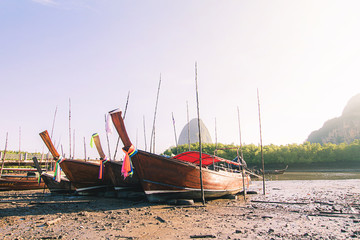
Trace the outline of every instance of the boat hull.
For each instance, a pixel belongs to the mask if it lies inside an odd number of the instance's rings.
[[[65,159],[59,164],[62,170],[78,192],[84,191],[101,190],[99,189],[105,190],[112,187],[111,180],[107,171],[107,166],[104,167],[103,178],[99,180],[99,172],[100,164],[91,162],[86,162],[82,160],[75,160]]]
[[[144,191],[149,201],[154,202],[165,201],[171,199],[201,199],[200,169],[197,165],[149,153],[144,151],[138,150],[138,153],[131,158],[132,162],[141,182]],[[205,168],[202,171],[204,195],[205,198],[216,198],[236,194],[243,190],[243,183],[241,173],[237,173],[224,171],[216,171]],[[249,180],[249,176],[245,176],[245,184],[247,185]]]
[[[105,163],[106,169],[107,167],[107,172],[109,175],[112,183],[116,191],[117,190],[132,190],[136,191],[138,190],[142,190],[142,188],[138,177],[136,171],[134,171],[133,176],[124,179],[121,172],[122,166],[122,162],[114,161],[109,161]]]
[[[71,193],[75,191],[75,188],[71,183],[66,177],[67,176],[61,176],[61,180],[60,182],[56,182],[54,179],[54,173],[52,172],[46,172],[41,175],[41,178],[45,183],[48,189],[53,193]]]
[[[43,189],[46,185],[42,182],[38,183],[38,178],[35,176],[20,175],[18,176],[2,176],[0,179],[0,191],[15,190],[26,190]]]

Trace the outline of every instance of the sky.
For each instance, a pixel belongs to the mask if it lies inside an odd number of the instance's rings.
[[[109,152],[105,130],[105,117],[108,112],[118,107],[125,109],[128,93],[129,99],[125,122],[130,139],[140,149],[145,149],[145,137],[149,146],[159,82],[161,80],[155,125],[155,152],[160,153],[175,144],[172,114],[174,114],[177,137],[187,122],[187,103],[190,119],[197,117],[195,76],[197,75],[200,117],[208,129],[213,140],[226,144],[240,144],[237,107],[240,114],[241,136],[243,144],[260,144],[257,88],[259,92],[263,144],[285,145],[295,143],[302,144],[311,132],[320,128],[326,120],[340,116],[349,99],[360,92],[360,1],[308,0],[300,1],[278,0],[226,1],[204,0],[154,0],[150,1],[128,0],[19,0],[0,0],[0,150],[4,149],[8,132],[8,150],[36,152],[48,152],[39,135],[44,130],[53,131],[53,141],[59,152],[69,156],[69,122],[71,131],[72,153],[75,139],[75,158],[84,158],[85,144],[87,156],[98,157],[96,150],[89,147],[92,133],[99,133],[105,153]],[[110,155],[114,155],[118,135],[115,130],[109,137]],[[69,121],[69,107],[71,111],[71,120]]]

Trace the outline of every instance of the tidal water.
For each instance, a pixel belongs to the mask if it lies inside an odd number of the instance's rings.
[[[351,179],[360,179],[360,171],[354,172],[355,171],[349,172],[322,172],[318,171],[320,172],[285,172],[284,174],[276,175],[265,175],[266,180],[332,180]]]

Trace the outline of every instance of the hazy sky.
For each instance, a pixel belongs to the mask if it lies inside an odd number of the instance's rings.
[[[319,129],[326,120],[340,116],[348,100],[360,91],[360,1],[352,1],[281,1],[253,0],[249,1],[177,0],[138,1],[134,0],[79,0],[75,1],[57,0],[0,0],[0,117],[0,150],[5,148],[6,131],[9,133],[8,149],[19,150],[19,128],[21,128],[21,150],[43,152],[44,145],[38,133],[46,129],[51,131],[55,110],[57,106],[53,141],[58,147],[63,146],[64,152],[69,153],[69,99],[71,99],[71,129],[75,131],[75,157],[82,158],[84,154],[84,136],[86,140],[88,156],[97,156],[95,149],[90,149],[89,144],[92,133],[98,132],[107,154],[104,117],[107,112],[119,106],[124,109],[128,92],[130,96],[126,121],[128,132],[134,144],[140,149],[144,149],[143,117],[145,117],[147,144],[150,138],[160,73],[162,80],[156,125],[156,151],[161,152],[175,144],[171,113],[175,116],[177,136],[187,122],[186,105],[188,100],[190,118],[196,118],[195,61],[198,66],[198,81],[200,105],[200,114],[214,141],[216,117],[218,142],[239,144],[237,105],[240,110],[243,143],[259,144],[259,130],[257,96],[257,87],[260,91],[263,144],[279,144],[302,143],[312,131]],[[115,131],[110,137],[110,148],[113,156],[117,135]]]

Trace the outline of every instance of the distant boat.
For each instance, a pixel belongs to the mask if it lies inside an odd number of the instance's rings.
[[[276,175],[285,174],[283,173],[287,170],[288,166],[287,164],[286,167],[283,169],[267,170],[265,170],[265,174],[272,175]],[[262,170],[260,168],[259,173],[261,173],[262,175]]]
[[[149,201],[154,202],[165,201],[169,199],[201,199],[201,186],[200,179],[199,156],[199,152],[187,152],[171,158],[155,154],[140,150],[135,150],[127,134],[121,114],[121,110],[115,110],[110,112],[115,127],[124,145],[124,150],[128,152],[131,157],[131,161],[133,164],[134,170],[139,178],[144,191]],[[238,172],[225,171],[215,167],[215,163],[220,162],[226,162],[232,164],[231,160],[227,160],[206,154],[202,154],[203,168],[202,172],[204,196],[207,198],[215,198],[240,193],[243,189],[243,180],[242,173]],[[246,186],[250,180],[249,175],[244,176]]]
[[[2,175],[0,179],[0,189],[1,191],[8,190],[26,190],[41,189],[45,187],[45,185],[43,182],[39,183],[38,180],[38,175],[37,175],[33,172],[29,172],[25,175],[17,175],[19,174],[13,175]]]

